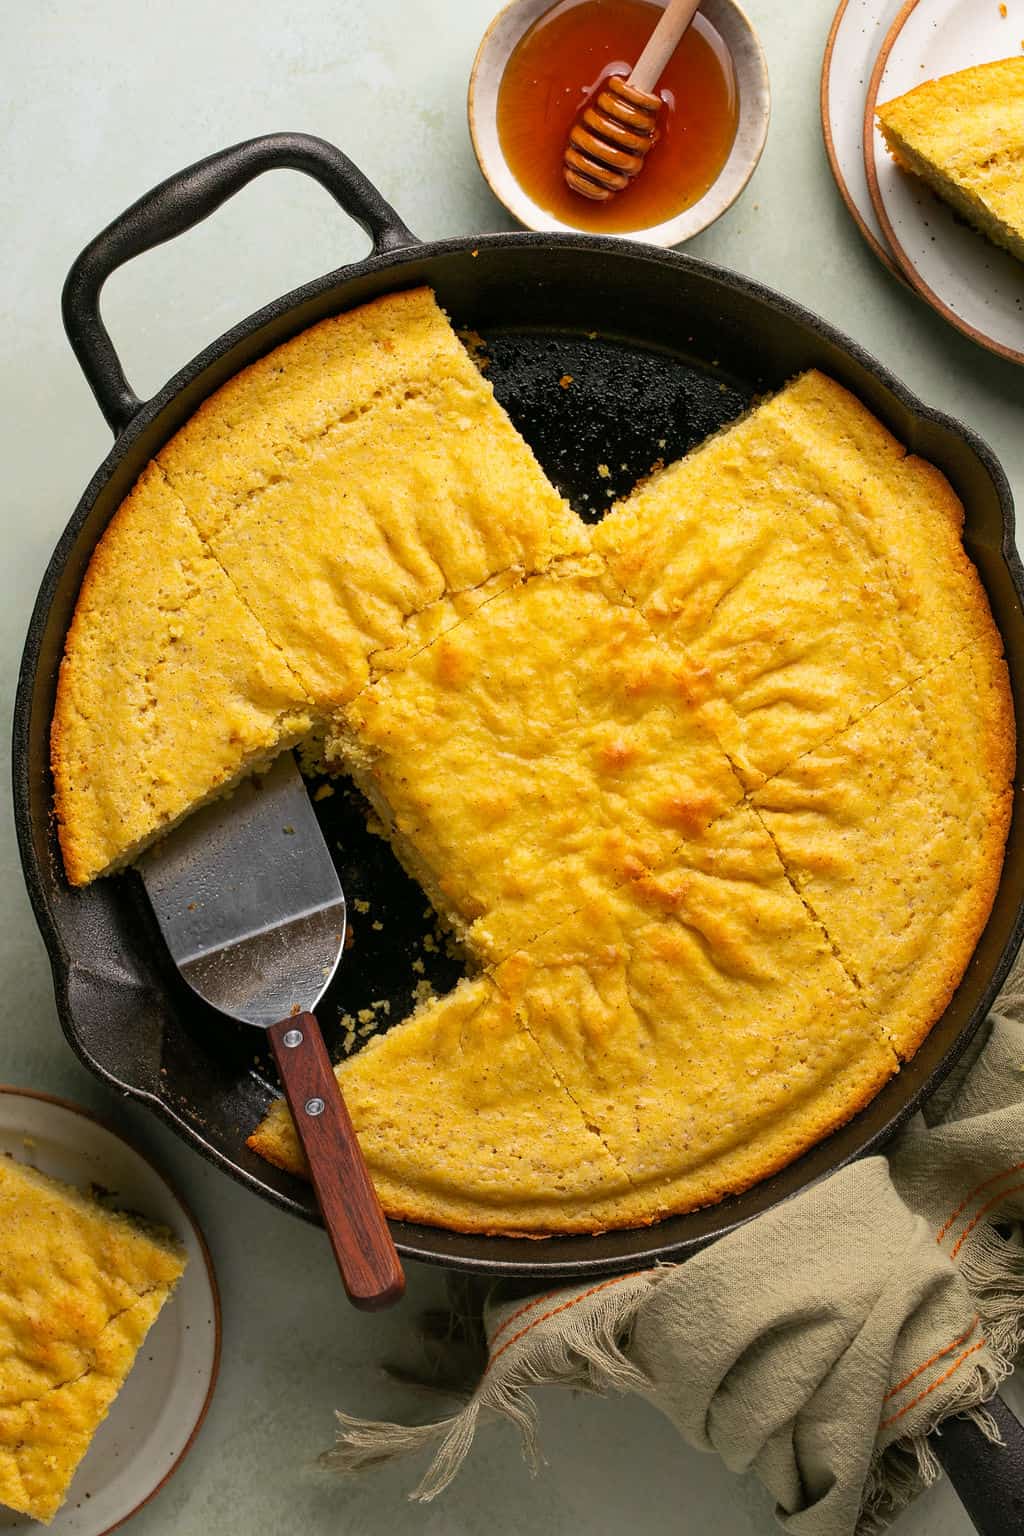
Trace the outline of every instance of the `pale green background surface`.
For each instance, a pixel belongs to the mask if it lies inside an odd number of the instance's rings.
[[[110,439],[59,328],[58,292],[71,260],[99,228],[150,185],[211,150],[263,131],[300,128],[335,141],[358,161],[417,233],[428,238],[507,226],[475,168],[465,124],[464,90],[474,50],[498,0],[356,0],[226,3],[215,0],[69,0],[64,4],[7,2],[0,10],[4,158],[0,172],[3,367],[0,376],[4,482],[0,620],[4,714],[9,717],[25,624],[48,555]],[[0,1080],[67,1095],[108,1115],[153,1155],[190,1199],[212,1246],[225,1302],[221,1382],[204,1429],[181,1471],[131,1525],[131,1535],[282,1532],[510,1534],[514,1532],[767,1533],[776,1528],[761,1488],[688,1449],[646,1404],[540,1394],[546,1467],[531,1481],[509,1428],[485,1428],[464,1474],[441,1501],[425,1508],[405,1502],[415,1471],[403,1465],[342,1486],[306,1469],[331,1438],[334,1405],[372,1417],[417,1415],[421,1402],[382,1379],[377,1368],[407,1333],[416,1309],[440,1294],[437,1274],[412,1267],[407,1301],[396,1313],[370,1321],[345,1308],[323,1235],[272,1210],[208,1166],[139,1108],[120,1102],[76,1063],[57,1026],[47,963],[24,893],[4,791],[0,938],[8,1023],[0,1028]],[[1023,373],[965,341],[895,283],[862,243],[834,190],[822,149],[817,112],[818,76],[832,0],[749,0],[766,49],[773,88],[773,120],[762,164],[739,204],[687,250],[755,276],[819,311],[867,346],[925,399],[977,427],[999,454],[1018,493],[1024,484]],[[201,228],[116,275],[104,309],[134,387],[147,394],[212,337],[274,295],[362,253],[366,240],[306,178],[279,174],[258,182]],[[945,1486],[929,1494],[898,1526],[908,1536],[952,1536],[969,1527]]]

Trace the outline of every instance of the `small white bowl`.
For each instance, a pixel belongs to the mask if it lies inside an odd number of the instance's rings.
[[[770,92],[766,61],[752,24],[735,0],[704,0],[700,13],[719,34],[731,58],[738,99],[738,120],[734,142],[722,171],[704,195],[683,212],[659,224],[636,230],[606,233],[661,246],[673,246],[687,240],[719,218],[739,196],[755,170],[767,136],[770,113]],[[581,232],[535,204],[513,175],[502,151],[497,124],[497,103],[500,85],[509,57],[528,29],[555,5],[557,0],[512,0],[493,20],[479,46],[469,82],[468,117],[473,146],[482,173],[495,195],[518,221],[531,230]],[[653,0],[663,7],[668,0]]]

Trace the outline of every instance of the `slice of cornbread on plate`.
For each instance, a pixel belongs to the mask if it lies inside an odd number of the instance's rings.
[[[495,961],[557,923],[572,906],[667,859],[684,836],[700,829],[741,798],[742,787],[711,732],[693,716],[676,665],[608,574],[602,559],[568,560],[494,599],[407,664],[364,691],[343,715],[343,728],[328,744],[328,752],[349,769],[376,809],[402,861],[480,959]]]
[[[961,543],[962,508],[938,471],[907,453],[853,396],[822,374],[804,375],[758,409],[637,490],[596,528],[593,541],[659,636],[689,667],[692,694],[748,785],[752,786],[831,735],[969,639],[994,632],[985,596]]]
[[[197,528],[270,635],[283,647],[318,706],[332,709],[350,699],[369,680],[376,652],[391,666],[424,639],[410,617],[432,609],[427,639],[460,618],[459,605],[445,612],[450,595],[462,594],[461,609],[492,594],[497,581],[543,568],[557,556],[586,547],[587,530],[549,483],[427,288],[387,296],[306,330],[228,382],[157,455]]]
[[[238,597],[217,562],[209,555],[158,468],[149,466],[114,517],[97,546],[83,582],[60,669],[51,735],[51,757],[61,846],[69,881],[81,885],[126,863],[176,821],[306,734],[313,724],[307,698],[294,673]]]
[[[860,985],[862,996],[904,1057],[911,1056],[948,1003],[986,923],[999,879],[1012,806],[1015,761],[1013,712],[1006,669],[996,650],[970,647],[942,664],[839,736],[798,760],[754,794],[754,803],[775,840],[788,871],[826,928]]]
[[[900,165],[925,181],[937,194],[990,239],[1024,261],[1024,181],[1020,172],[1024,161],[1024,58],[1019,56],[968,68],[921,84],[909,92],[877,107],[877,119],[889,150]]]
[[[629,1188],[629,1182],[561,1085],[504,997],[486,977],[464,982],[445,998],[423,1005],[409,1020],[370,1042],[336,1071],[376,1188],[388,1216],[440,1225],[456,1230],[508,1234],[599,1230],[604,1210]],[[249,1146],[275,1164],[298,1174],[305,1168],[286,1104],[280,1099],[250,1138]]]
[[[185,1256],[174,1244],[109,1211],[80,1193],[8,1158],[0,1159],[0,1505],[48,1523],[62,1505],[76,1468],[133,1365],[139,1347],[185,1268]]]
[[[629,1175],[634,1189],[617,1203],[609,1224],[632,1225],[717,1201],[766,1177],[856,1113],[897,1069],[896,1056],[784,873],[770,839],[753,811],[744,806],[719,819],[701,838],[693,838],[672,866],[628,884],[603,901],[583,908],[529,949],[512,956],[493,973],[561,1080]]]

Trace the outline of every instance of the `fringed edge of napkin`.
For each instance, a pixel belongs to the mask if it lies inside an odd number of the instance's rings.
[[[459,1339],[461,1381],[395,1371],[407,1382],[462,1399],[462,1406],[451,1416],[416,1426],[370,1421],[337,1411],[337,1444],[320,1458],[320,1466],[345,1476],[416,1453],[435,1451],[426,1472],[408,1498],[429,1503],[449,1486],[468,1454],[480,1423],[505,1419],[519,1430],[525,1462],[534,1475],[541,1462],[537,1441],[538,1413],[531,1389],[539,1385],[558,1385],[599,1395],[615,1392],[647,1393],[652,1385],[623,1352],[639,1307],[652,1289],[674,1266],[664,1267],[606,1282],[568,1299],[549,1316],[558,1316],[557,1329],[544,1330],[547,1314],[524,1325],[523,1331],[543,1330],[534,1355],[504,1353],[521,1336],[515,1332],[500,1340],[518,1314],[511,1310],[492,1337],[490,1359],[479,1303],[472,1307],[472,1286],[457,1283],[452,1299]],[[959,1378],[952,1395],[944,1394],[931,1417],[912,1434],[901,1436],[874,1456],[867,1479],[857,1528],[859,1536],[879,1536],[918,1493],[939,1479],[941,1468],[927,1437],[953,1413],[971,1420],[993,1443],[1002,1443],[996,1423],[983,1406],[1012,1370],[1012,1362],[1024,1347],[1024,1277],[1018,1256],[993,1225],[979,1224],[960,1267],[977,1301],[988,1348],[964,1370],[964,1362],[950,1366]],[[452,1340],[434,1335],[434,1344],[450,1351]],[[613,1307],[607,1291],[618,1290]]]
[[[942,1468],[928,1440],[947,1418],[957,1416],[972,1421],[989,1442],[1004,1444],[995,1420],[984,1406],[1013,1370],[1013,1362],[1024,1349],[1024,1278],[1019,1249],[1015,1252],[999,1234],[999,1222],[979,1224],[960,1262],[960,1273],[975,1297],[987,1348],[965,1372],[958,1360],[950,1365],[960,1379],[951,1396],[944,1396],[933,1413],[914,1434],[900,1437],[873,1457],[866,1484],[857,1528],[858,1536],[880,1536],[923,1489],[931,1486],[942,1476]]]
[[[557,1385],[600,1395],[613,1391],[645,1393],[651,1385],[645,1375],[622,1353],[638,1309],[652,1288],[672,1266],[618,1278],[587,1290],[524,1326],[522,1332],[542,1330],[541,1365],[522,1355],[513,1362],[505,1352],[521,1337],[515,1331],[495,1350],[494,1345],[517,1316],[513,1310],[491,1337],[491,1358],[480,1318],[478,1338],[482,1371],[474,1391],[465,1395],[462,1408],[450,1417],[417,1426],[367,1421],[336,1410],[338,1427],[336,1445],[320,1457],[320,1465],[338,1474],[349,1475],[436,1446],[430,1465],[409,1499],[429,1503],[450,1485],[468,1454],[480,1423],[503,1418],[519,1429],[524,1458],[533,1476],[541,1463],[537,1442],[538,1411],[530,1390],[539,1385]],[[546,1321],[558,1315],[558,1331],[543,1328]],[[611,1308],[606,1292],[615,1287],[619,1291]]]

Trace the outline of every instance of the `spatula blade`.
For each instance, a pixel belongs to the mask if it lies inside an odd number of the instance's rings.
[[[201,998],[233,1018],[268,1029],[294,1011],[313,1011],[334,975],[343,949],[346,924],[345,901],[339,878],[292,754],[286,752],[267,773],[243,782],[230,796],[201,809],[139,859],[137,866],[167,946],[186,981]]]

